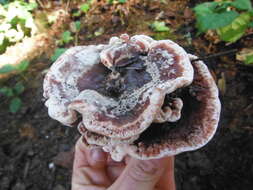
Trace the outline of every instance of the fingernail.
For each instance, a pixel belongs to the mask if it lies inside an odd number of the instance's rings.
[[[95,161],[104,161],[105,159],[104,153],[102,149],[98,148],[94,148],[96,149],[91,149],[91,153],[89,154],[91,154],[91,158]]]

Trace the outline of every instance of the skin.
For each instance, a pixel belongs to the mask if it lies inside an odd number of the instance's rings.
[[[73,168],[72,185],[72,190],[132,190],[136,189],[141,190],[175,190],[174,169],[174,157],[167,157],[159,159],[147,160],[138,160],[134,158],[126,157],[122,162],[116,162],[112,160],[109,154],[104,152],[99,148],[92,149],[88,149],[80,138],[76,144],[75,151],[75,155]]]

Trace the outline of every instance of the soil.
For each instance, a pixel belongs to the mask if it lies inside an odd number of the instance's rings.
[[[22,95],[23,106],[17,114],[11,114],[8,110],[8,99],[0,95],[0,190],[66,190],[70,189],[73,147],[79,136],[77,129],[64,126],[50,118],[47,113],[47,109],[44,104],[42,84],[45,73],[51,63],[45,55],[33,61],[28,71],[3,83],[10,86],[21,80],[25,83],[26,90]],[[253,161],[253,67],[247,66],[236,60],[234,55],[225,55],[211,58],[205,61],[218,84],[220,91],[220,97],[222,104],[222,112],[218,129],[213,139],[204,147],[196,151],[183,153],[176,156],[175,170],[177,190],[200,190],[204,189],[231,190],[241,189],[246,190],[252,189]],[[84,14],[79,18],[71,18],[75,20],[81,20],[85,25],[79,33],[78,41],[79,45],[95,44],[107,42],[110,37],[126,32],[132,35],[138,33],[144,33],[152,36],[157,35],[148,27],[148,23],[158,17],[175,30],[170,38],[181,45],[189,52],[201,56],[217,53],[236,48],[252,47],[253,39],[245,37],[233,44],[226,44],[222,42],[215,43],[204,35],[197,36],[194,26],[194,18],[188,8],[194,6],[196,2],[183,0],[173,1],[166,5],[162,5],[158,3],[138,3],[133,5],[130,0],[127,5],[128,9],[122,9],[121,5],[106,6],[102,8],[94,7],[89,14],[89,20]],[[105,32],[98,36],[90,35],[103,26]],[[183,36],[187,34],[191,36],[191,43]],[[66,47],[74,45],[69,43]]]

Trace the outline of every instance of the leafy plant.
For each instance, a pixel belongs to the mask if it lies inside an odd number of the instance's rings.
[[[0,94],[4,95],[5,96],[9,99],[9,110],[11,113],[15,113],[20,109],[22,105],[22,100],[18,97],[24,92],[25,88],[23,84],[24,83],[19,82],[17,83],[16,83],[14,87],[9,87],[5,86],[0,88]]]
[[[30,63],[29,61],[22,61],[21,63],[17,65],[13,65],[9,64],[5,65],[4,66],[0,68],[0,74],[6,74],[10,72],[21,72],[25,71],[28,67]]]
[[[75,21],[74,25],[75,23],[75,27],[76,31],[79,31],[81,28],[81,22],[79,21]]]
[[[18,97],[16,97],[12,99],[10,103],[9,108],[10,112],[15,113],[20,109],[22,105],[22,100]]]
[[[80,31],[81,27],[81,22],[79,21],[74,21],[70,23],[70,30],[72,33],[76,33]]]
[[[81,5],[80,10],[84,12],[85,13],[87,13],[88,12],[90,8],[90,4],[89,3],[85,3]]]
[[[81,22],[79,21],[74,21],[76,22],[71,22],[70,25],[70,31],[68,30],[62,33],[61,38],[62,39],[58,40],[58,44],[61,45],[67,44],[74,40],[75,40],[75,44],[77,42],[78,34],[81,28]]]
[[[251,55],[246,56],[245,64],[253,64],[253,54]]]
[[[250,0],[237,0],[233,1],[208,2],[197,5],[194,9],[196,16],[197,21],[196,26],[200,34],[209,30],[216,30],[221,40],[228,42],[234,42],[241,38],[244,34],[247,28],[249,28],[253,14],[252,6]]]
[[[67,30],[68,31],[63,32],[61,36],[61,40],[60,38],[59,43],[60,45],[67,44],[73,40],[74,38],[71,33],[71,32]]]
[[[13,45],[18,42],[22,41],[22,40],[25,36],[29,37],[33,35],[37,32],[37,28],[34,22],[31,12],[33,10],[37,7],[37,3],[27,3],[24,1],[19,0],[18,2],[17,0],[8,4],[6,1],[1,1],[4,5],[0,4],[0,54],[5,52],[6,48],[9,46]]]
[[[155,21],[150,25],[152,29],[156,32],[166,32],[170,31],[170,28],[165,25],[165,22],[161,21]]]
[[[85,13],[87,13],[90,9],[92,4],[92,0],[88,0],[88,1],[80,6],[79,10],[75,11],[73,14],[74,17],[78,17],[81,16],[82,12]]]
[[[246,12],[247,13],[243,13],[240,15],[235,19],[234,19],[232,23],[228,25],[221,28],[217,29],[217,32],[221,39],[228,42],[234,42],[239,39],[244,35],[245,31],[248,27],[249,22],[251,18],[251,17],[250,13]]]
[[[8,3],[8,0],[0,0],[0,4],[4,4],[3,5]]]
[[[173,33],[173,30],[167,26],[166,25],[164,21],[155,21],[153,22],[149,25],[151,29],[155,32],[152,36],[154,39],[158,40],[169,39],[167,38],[171,39],[175,39],[175,37]]]
[[[53,62],[57,60],[67,49],[68,48],[56,48],[53,55],[52,55],[50,60]]]
[[[127,0],[118,0],[119,3],[126,3]]]
[[[24,92],[25,88],[22,82],[17,82],[14,86],[10,87],[6,86],[0,87],[0,94],[4,95],[5,96],[9,99],[9,111],[13,113],[15,113],[20,109],[22,105],[22,101],[19,96]],[[6,74],[10,72],[21,72],[25,71],[28,67],[30,63],[29,61],[22,61],[20,64],[16,65],[7,64],[1,68],[0,69],[0,74]]]

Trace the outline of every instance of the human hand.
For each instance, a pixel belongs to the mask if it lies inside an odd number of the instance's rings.
[[[103,152],[101,148],[88,149],[82,141],[82,138],[80,138],[76,145],[72,181],[72,190],[141,190],[175,190],[174,173],[174,157],[167,157],[159,159],[147,160],[138,160],[127,156],[123,161],[119,162],[113,161],[108,153]]]

